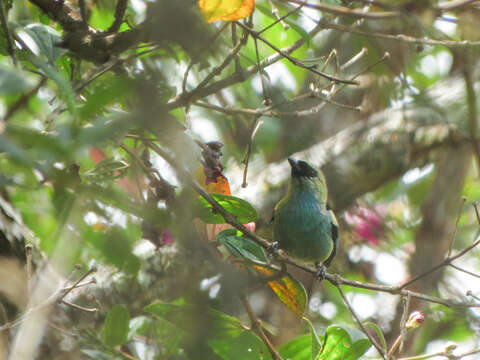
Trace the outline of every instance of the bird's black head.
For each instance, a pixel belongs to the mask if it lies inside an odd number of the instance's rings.
[[[292,176],[297,177],[310,177],[308,178],[318,177],[318,172],[311,165],[304,161],[300,160],[296,160],[292,158],[288,158],[288,161],[292,169]]]

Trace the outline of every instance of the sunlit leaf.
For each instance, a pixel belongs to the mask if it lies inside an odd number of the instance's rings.
[[[129,313],[127,309],[124,305],[116,305],[111,308],[107,314],[104,324],[102,334],[102,339],[105,344],[111,347],[124,344],[127,340],[129,329],[129,325],[130,317]]]
[[[63,49],[58,46],[61,42],[61,35],[54,29],[48,26],[41,24],[36,23],[34,24],[30,24],[24,27],[23,30],[34,41],[40,52],[42,54],[46,57],[51,65],[54,65],[58,57],[65,53],[67,49]]]
[[[251,331],[243,331],[240,335],[232,339],[213,339],[208,341],[208,343],[213,350],[224,360],[266,360],[272,359],[270,352],[264,343],[260,338]]]
[[[268,282],[269,286],[279,299],[283,303],[299,317],[303,316],[308,300],[306,291],[302,284],[297,280],[291,276],[287,274],[280,279]],[[258,270],[258,266],[254,267]]]
[[[232,21],[241,19],[249,16],[252,12],[255,6],[255,0],[199,0],[199,5],[207,23],[210,23],[219,20],[223,20]]]
[[[251,204],[244,200],[236,197],[222,194],[211,194],[212,197],[228,212],[235,216],[240,223],[248,223],[256,220],[258,216],[256,210]],[[193,213],[195,217],[197,217],[208,224],[222,224],[226,222],[222,215],[216,212],[213,208],[202,196],[196,199],[193,205]]]
[[[313,325],[310,321],[310,320],[305,317],[304,316],[303,320],[306,321],[309,326],[311,337],[312,342],[311,345],[312,349],[311,354],[311,359],[314,360],[316,359],[322,348],[321,342]]]
[[[238,257],[245,258],[245,259],[267,263],[268,261],[263,248],[252,240],[246,237],[242,236],[238,230],[234,228],[230,228],[223,231],[217,235],[217,240],[225,246],[233,256]]]
[[[312,353],[311,348],[311,335],[302,335],[284,344],[277,349],[282,358],[292,360],[311,360]]]
[[[319,360],[355,360],[360,358],[368,349],[372,344],[365,334],[358,330],[344,326],[336,325],[332,325],[327,328],[322,351],[317,358]]]

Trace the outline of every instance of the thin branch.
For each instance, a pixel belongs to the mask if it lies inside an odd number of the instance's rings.
[[[122,23],[127,8],[128,0],[117,0],[117,4],[115,10],[114,21],[110,27],[108,28],[106,32],[109,33],[117,32],[119,30]]]
[[[352,85],[358,85],[359,82],[342,79],[336,77],[316,70],[314,66],[308,66],[304,64],[300,61],[294,58],[277,47],[263,37],[259,35],[256,31],[237,21],[236,24],[238,25],[247,31],[255,38],[261,41],[271,48],[283,57],[289,61],[293,64],[299,67],[310,71],[315,74],[323,77],[331,81],[341,83]]]
[[[458,229],[459,222],[462,212],[464,205],[466,201],[466,197],[462,197],[458,212],[454,229],[450,242],[448,250],[447,257],[450,257],[454,242],[455,242],[456,236]]]
[[[78,3],[80,11],[81,18],[83,23],[84,23],[85,27],[89,26],[88,25],[87,16],[87,11],[86,7],[85,0],[79,0]]]
[[[33,88],[26,93],[21,96],[15,103],[10,106],[4,118],[5,123],[6,122],[19,110],[28,103],[29,99],[37,93],[42,86],[44,86],[47,81],[47,77],[43,76],[42,77],[38,84]]]
[[[475,242],[458,253],[456,255],[447,257],[447,258],[438,264],[434,266],[428,270],[418,275],[412,279],[400,286],[400,289],[403,289],[422,278],[447,265],[451,264],[451,262],[459,258],[480,244],[480,239],[477,239]]]
[[[249,77],[257,73],[257,65],[253,65],[241,73],[236,73],[218,81],[194,93],[195,94],[190,93],[190,97],[186,98],[185,94],[181,94],[171,99],[161,110],[168,111],[184,106],[189,102],[197,100],[216,93],[224,89],[237,83],[245,81]],[[262,61],[260,65],[263,69],[277,62],[283,58],[281,54],[275,53]],[[305,37],[303,37],[291,45],[282,49],[282,53],[291,53],[301,47],[306,42]],[[318,25],[308,33],[308,38],[311,39],[322,30],[322,26]]]
[[[463,48],[476,47],[480,46],[480,41],[473,41],[465,40],[461,41],[443,40],[438,40],[423,38],[416,38],[403,34],[392,35],[383,33],[373,32],[356,29],[350,26],[346,26],[338,24],[329,23],[325,23],[324,26],[325,29],[329,29],[366,36],[386,39],[396,41],[413,44],[431,45],[434,46],[444,46],[450,48]]]
[[[438,356],[440,356],[444,357],[448,359],[455,359],[457,360],[462,359],[468,356],[475,355],[480,353],[480,349],[475,349],[462,354],[457,355],[453,355],[451,350],[446,349],[445,351],[435,353],[416,356],[410,357],[400,358],[396,360],[423,360],[431,358]]]
[[[475,277],[480,278],[480,275],[477,274],[464,269],[457,266],[453,264],[449,264],[447,265],[457,270],[472,276]]]
[[[303,6],[304,5],[300,5],[300,6],[293,9],[286,14],[280,17],[280,14],[278,10],[274,5],[272,1],[273,0],[269,0],[269,2],[272,8],[272,12],[277,19],[276,21],[270,24],[266,27],[258,32],[261,34],[269,29],[275,25],[279,22],[281,22],[285,30],[289,30],[290,26],[284,22],[284,19],[288,17],[294,13],[300,10]]]
[[[362,19],[381,20],[394,18],[398,17],[402,15],[402,13],[397,11],[379,12],[364,12],[363,10],[353,9],[347,7],[331,5],[323,3],[319,4],[311,4],[304,1],[298,0],[283,0],[283,2],[286,2],[298,4],[303,4],[303,6],[310,8],[337,15],[341,15],[346,16]]]
[[[268,106],[271,102],[266,92],[264,80],[263,70],[261,67],[260,63],[260,59],[258,47],[258,42],[257,38],[254,38],[254,42],[255,48],[258,71],[260,79],[262,91],[263,99],[263,105]]]
[[[251,322],[251,327],[255,332],[262,340],[265,344],[269,350],[272,356],[276,360],[282,360],[282,357],[278,353],[268,338],[265,334],[263,330],[261,320],[257,317],[250,304],[248,300],[246,295],[242,294],[240,297],[246,309]]]
[[[387,359],[387,356],[382,348],[364,326],[357,315],[344,293],[340,285],[337,284],[336,287],[340,294],[344,302],[352,315],[359,326],[361,330],[368,338],[372,344],[376,349],[383,359]]]
[[[478,112],[476,95],[474,87],[473,72],[473,53],[469,51],[466,51],[465,58],[464,60],[465,64],[463,69],[466,92],[466,97],[468,113],[468,125],[472,142],[472,146],[477,162],[478,169],[480,170],[480,143],[478,137]]]
[[[453,1],[448,1],[440,3],[438,5],[436,9],[441,12],[445,12],[459,9],[466,6],[476,2],[478,2],[478,0],[451,0]]]
[[[247,181],[247,174],[250,156],[251,156],[251,152],[253,145],[254,138],[259,129],[263,122],[259,120],[259,117],[256,117],[252,125],[251,135],[250,136],[245,157],[243,161],[243,162],[245,166],[244,170],[243,175],[242,187],[245,188],[248,186]]]

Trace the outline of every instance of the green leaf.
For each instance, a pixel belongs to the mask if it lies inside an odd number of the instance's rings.
[[[271,355],[268,349],[261,339],[251,331],[243,331],[240,335],[232,339],[212,339],[207,342],[213,350],[224,360],[268,360],[272,359]]]
[[[129,325],[130,317],[129,313],[127,309],[124,305],[120,305],[116,304],[118,305],[113,306],[107,314],[104,324],[102,332],[102,339],[104,343],[108,346],[113,347],[124,344],[127,340],[129,329]]]
[[[327,328],[324,339],[323,350],[317,358],[319,360],[355,360],[360,358],[368,349],[371,345],[370,340],[360,330],[338,325],[332,325]]]
[[[0,65],[0,95],[7,95],[16,94],[23,91],[28,90],[32,85],[28,78],[27,73],[22,70],[18,69],[13,69],[4,65]]]
[[[368,322],[364,323],[365,328],[366,327],[371,327],[375,332],[385,352],[388,350],[385,338],[382,331],[375,323],[371,322]]]
[[[162,318],[177,326],[183,330],[189,332],[193,332],[198,331],[200,327],[209,333],[209,337],[222,338],[229,338],[238,336],[245,330],[238,319],[225,314],[210,308],[201,307],[189,304],[177,304],[156,302],[149,305],[143,309],[147,312],[153,314]]]
[[[87,230],[84,236],[87,243],[100,252],[106,262],[116,266],[116,267],[125,272],[135,276],[140,268],[140,259],[132,253],[132,244],[140,238],[131,238],[127,232],[122,228],[118,226],[112,226],[105,232],[98,232],[91,230]]]
[[[315,329],[310,321],[310,320],[303,316],[303,320],[306,321],[309,326],[310,331],[311,335],[311,360],[315,360],[321,351],[322,347],[320,340],[317,334]]]
[[[24,27],[23,30],[34,41],[38,48],[41,54],[45,55],[49,63],[53,66],[58,58],[67,51],[59,47],[58,44],[61,43],[61,35],[54,29],[50,27],[43,24],[37,23],[33,23],[35,24],[30,24]]]
[[[307,334],[308,335],[303,335],[296,338],[284,344],[277,349],[282,358],[292,360],[311,360],[312,353],[312,349],[311,336]]]
[[[63,74],[58,71],[57,68],[41,59],[40,57],[27,53],[25,55],[26,59],[38,69],[39,69],[50,79],[54,81],[57,85],[59,89],[59,95],[65,102],[71,114],[75,114],[76,110],[75,105],[75,94],[73,90],[69,81],[65,78]]]
[[[82,174],[82,177],[86,178],[88,181],[97,182],[110,181],[118,179],[124,177],[129,166],[127,163],[113,159],[107,158],[98,163],[93,169],[89,170]]]
[[[210,194],[224,209],[236,217],[238,221],[245,224],[256,220],[258,216],[256,210],[251,204],[244,200],[233,196],[221,194]],[[193,204],[193,214],[206,223],[213,224],[222,224],[226,222],[222,215],[215,212],[211,205],[202,197],[198,197]]]
[[[224,245],[231,254],[235,257],[240,258],[244,258],[249,260],[258,261],[265,263],[269,262],[266,256],[264,249],[254,241],[244,236],[240,232],[233,228],[232,228],[221,231],[217,236],[217,240]]]

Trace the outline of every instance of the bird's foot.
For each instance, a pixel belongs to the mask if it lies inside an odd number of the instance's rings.
[[[315,265],[317,268],[316,274],[315,276],[318,281],[321,281],[325,279],[326,275],[326,268],[323,264],[316,262]]]
[[[277,255],[279,249],[278,242],[274,242],[266,249],[267,255],[268,257],[272,257]]]

